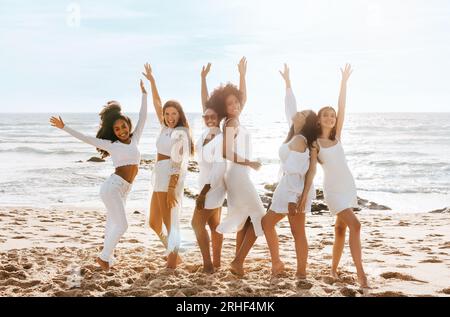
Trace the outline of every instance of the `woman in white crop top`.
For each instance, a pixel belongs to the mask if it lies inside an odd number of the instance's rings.
[[[246,59],[244,57],[239,64],[239,71],[241,75],[240,89],[231,84],[219,87],[211,94],[212,106],[221,118],[226,118],[223,128],[223,155],[227,163],[227,169],[225,175],[225,182],[227,190],[227,214],[217,228],[217,232],[224,233],[237,232],[236,239],[236,258],[231,262],[230,269],[232,273],[240,276],[244,275],[244,260],[258,237],[264,235],[261,225],[261,219],[265,213],[265,209],[256,189],[250,178],[250,168],[257,170],[261,167],[260,163],[251,159],[251,143],[250,134],[238,120],[246,100],[246,96],[240,92],[245,90]]]
[[[272,273],[275,276],[284,272],[284,263],[280,260],[278,237],[275,228],[276,224],[288,215],[291,231],[294,238],[297,261],[296,277],[302,279],[306,278],[306,272],[308,249],[308,245],[305,230],[305,213],[310,211],[312,200],[315,196],[314,186],[309,186],[307,193],[307,201],[305,205],[297,207],[298,202],[305,188],[305,179],[311,160],[317,160],[317,152],[313,149],[317,134],[317,115],[311,110],[297,111],[297,104],[291,88],[289,69],[285,63],[284,72],[280,72],[286,84],[285,110],[289,131],[287,138],[281,146],[279,150],[281,165],[282,176],[274,193],[271,205],[269,210],[262,220],[262,224],[271,255]]]
[[[338,113],[331,106],[324,107],[318,111],[319,135],[317,140],[318,150],[318,162],[322,165],[324,175],[323,186],[324,198],[332,215],[336,215],[335,230],[335,239],[333,247],[331,274],[333,277],[339,279],[339,274],[337,270],[343,250],[345,242],[346,228],[349,227],[349,243],[351,254],[356,268],[359,285],[363,288],[368,287],[368,280],[363,268],[360,235],[361,224],[353,211],[353,207],[357,207],[357,199],[355,182],[346,161],[341,141],[341,137],[344,121],[345,114],[347,82],[352,72],[350,65],[348,64],[341,71],[342,78],[338,103]]]
[[[203,132],[196,144],[196,153],[198,158],[199,170],[199,184],[200,192],[196,200],[196,204],[191,223],[194,230],[203,260],[203,273],[212,273],[221,266],[221,255],[223,236],[216,229],[220,222],[222,207],[226,193],[226,188],[224,180],[224,176],[226,168],[226,164],[222,154],[222,147],[223,137],[220,128],[220,119],[216,111],[210,107],[209,93],[207,88],[206,77],[210,70],[211,63],[201,69],[201,96],[204,122],[207,128]],[[211,233],[211,241],[206,226],[208,223]],[[211,250],[212,248],[212,260],[211,257]]]
[[[109,101],[100,114],[101,120],[101,124],[96,137],[90,137],[76,131],[64,124],[63,120],[59,117],[51,117],[50,121],[52,125],[63,130],[82,141],[96,147],[103,157],[111,156],[115,169],[115,173],[110,176],[103,184],[100,191],[101,198],[104,203],[107,210],[104,243],[103,249],[96,260],[103,270],[108,270],[113,264],[114,260],[113,253],[116,246],[120,239],[126,231],[128,227],[125,208],[126,200],[128,194],[131,189],[132,184],[138,172],[140,161],[140,154],[138,146],[147,117],[147,94],[142,79],[140,83],[142,94],[142,104],[140,109],[138,122],[133,132],[131,134],[132,127],[131,120],[126,116],[121,113],[121,107],[119,103],[115,101]]]
[[[150,204],[149,225],[152,230],[156,233],[166,249],[167,256],[167,268],[174,269],[181,260],[179,254],[181,243],[179,218],[182,207],[182,201],[184,190],[184,181],[186,174],[189,157],[193,152],[193,145],[188,122],[181,106],[177,101],[171,100],[167,101],[163,107],[158,91],[151,67],[147,64],[145,76],[150,82],[151,86],[153,102],[158,119],[161,125],[161,130],[156,142],[157,152],[157,160],[153,170],[152,179],[153,191]]]

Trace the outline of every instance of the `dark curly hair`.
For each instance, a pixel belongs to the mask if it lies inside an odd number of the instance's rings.
[[[299,133],[296,135],[300,134],[304,136],[307,140],[307,144],[310,149],[313,145],[313,143],[317,140],[319,132],[318,121],[318,117],[314,111],[310,110],[305,110],[309,112],[305,119],[305,123],[303,127]],[[289,142],[294,136],[295,135],[294,130],[294,125],[292,124],[289,131],[288,135],[284,142],[285,143]]]
[[[226,86],[222,85],[215,89],[210,96],[207,102],[206,107],[212,109],[217,113],[219,118],[219,123],[222,119],[227,117],[226,108],[226,100],[228,96],[233,95],[237,97],[241,104],[243,99],[242,94],[239,90],[237,86],[231,83],[227,83]]]
[[[332,110],[335,114],[337,120],[337,116],[336,111],[333,107],[329,106],[325,106],[320,109],[318,113],[318,116],[319,120],[325,110]],[[336,138],[336,136],[337,130],[336,125],[332,128],[329,139],[334,141]],[[322,132],[322,129],[320,125],[321,124],[318,124],[319,128],[319,134],[323,133]]]
[[[121,113],[121,108],[120,103],[116,101],[109,101],[99,114],[101,121],[99,129],[97,133],[96,137],[102,139],[109,140],[113,142],[117,141],[118,139],[114,132],[113,127],[114,123],[118,120],[121,119],[128,123],[130,132],[132,129],[132,123],[130,118]],[[101,155],[102,158],[106,158],[110,155],[107,151],[97,148],[97,150]],[[130,133],[130,138],[132,135]]]

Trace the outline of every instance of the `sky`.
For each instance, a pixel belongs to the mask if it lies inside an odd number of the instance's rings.
[[[211,62],[212,68],[208,80],[209,90],[228,81],[238,84],[237,64],[242,55],[248,58],[248,99],[246,111],[270,115],[283,114],[284,84],[278,72],[285,62],[289,64],[294,91],[301,107],[317,110],[324,105],[336,105],[339,89],[340,67],[350,62],[355,69],[348,85],[348,112],[450,112],[450,1],[356,0],[280,0],[276,1],[260,0],[207,0],[62,1],[0,0],[0,112],[98,112],[107,100],[119,100],[127,112],[138,112],[140,104],[139,81],[145,61],[151,64],[163,101],[177,98],[188,112],[200,112],[200,72],[202,65]]]

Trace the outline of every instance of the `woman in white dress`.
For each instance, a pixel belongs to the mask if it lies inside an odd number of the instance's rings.
[[[311,109],[298,112],[295,97],[292,91],[288,68],[285,63],[284,72],[280,72],[286,84],[285,111],[289,129],[289,134],[279,150],[281,165],[282,176],[274,193],[271,205],[269,210],[262,220],[262,224],[271,255],[272,265],[272,274],[275,276],[284,273],[284,263],[280,260],[278,237],[274,226],[287,215],[295,242],[297,261],[297,268],[296,277],[302,279],[306,278],[306,272],[308,249],[308,245],[305,230],[305,213],[311,210],[312,200],[315,196],[314,186],[310,186],[307,196],[307,204],[300,209],[296,208],[298,201],[303,192],[306,174],[309,168],[310,160],[317,160],[316,151],[310,151],[315,145],[318,130],[317,123],[317,116]]]
[[[257,170],[262,166],[259,162],[251,160],[250,148],[251,144],[249,132],[239,123],[239,117],[243,109],[247,97],[241,93],[245,88],[246,61],[244,57],[239,64],[240,80],[240,90],[235,86],[230,84],[217,88],[211,96],[211,105],[221,117],[226,117],[223,127],[223,156],[227,162],[227,169],[225,175],[225,182],[227,190],[227,215],[221,222],[216,230],[221,233],[237,232],[236,241],[236,256],[229,266],[232,273],[240,276],[244,275],[243,265],[246,257],[258,237],[263,235],[261,220],[265,213],[265,209],[253,183],[250,179],[250,168]]]
[[[179,254],[181,243],[179,217],[182,210],[182,202],[184,187],[184,182],[187,170],[189,155],[193,153],[193,145],[188,122],[181,106],[177,101],[171,100],[167,101],[163,107],[157,88],[151,67],[147,63],[144,75],[150,82],[153,102],[158,120],[161,125],[161,131],[156,141],[157,153],[157,160],[155,164],[152,176],[153,191],[150,205],[149,226],[158,236],[166,249],[167,259],[167,268],[174,269],[181,261]]]
[[[363,268],[360,235],[361,225],[358,219],[354,213],[353,208],[358,206],[357,202],[356,187],[353,177],[347,163],[341,142],[341,137],[344,121],[346,101],[346,93],[347,81],[353,71],[348,63],[343,70],[341,69],[342,78],[338,103],[338,113],[331,107],[324,107],[318,112],[319,136],[317,140],[318,146],[318,161],[322,166],[324,174],[323,186],[324,194],[324,198],[332,215],[336,215],[335,232],[335,239],[333,247],[333,251],[331,273],[333,277],[339,279],[339,274],[337,270],[340,259],[344,248],[346,228],[348,227],[350,232],[349,239],[350,250],[356,269],[359,283],[362,288],[368,288],[368,283],[367,278]],[[306,199],[302,197],[303,202]]]
[[[217,232],[216,229],[220,222],[222,206],[224,202],[226,193],[224,178],[226,167],[226,163],[223,158],[222,153],[222,134],[220,128],[220,122],[218,114],[208,106],[208,101],[209,97],[206,80],[206,77],[210,70],[211,65],[210,62],[207,66],[202,68],[201,77],[201,92],[203,112],[203,118],[207,128],[197,141],[195,151],[197,155],[200,173],[199,174],[199,184],[200,192],[196,201],[196,205],[191,223],[196,235],[197,241],[202,254],[203,262],[203,273],[212,273],[221,266],[221,254],[223,239],[223,235]],[[211,231],[211,241],[206,228],[207,223]],[[210,242],[212,246],[212,259],[211,261]]]
[[[97,148],[103,158],[111,156],[116,171],[105,181],[101,187],[100,194],[102,200],[107,210],[105,232],[103,249],[96,259],[96,261],[102,269],[107,271],[114,265],[114,250],[128,227],[126,212],[126,202],[128,194],[132,188],[132,184],[139,170],[140,158],[140,152],[138,148],[139,142],[142,135],[147,116],[147,92],[141,79],[142,103],[139,115],[139,120],[135,128],[132,133],[132,123],[129,117],[125,116],[121,111],[121,105],[116,101],[110,101],[100,113],[101,123],[98,131],[96,137],[88,136],[81,133],[67,126],[60,117],[51,117],[50,121],[52,126],[56,127],[63,130],[78,139]]]

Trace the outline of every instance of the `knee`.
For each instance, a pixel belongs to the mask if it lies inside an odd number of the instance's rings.
[[[349,227],[349,229],[351,232],[358,233],[361,231],[361,224],[359,220],[357,220],[353,222]]]
[[[343,224],[338,224],[336,225],[335,226],[335,232],[336,236],[345,236],[346,230],[346,228],[347,226]]]
[[[158,234],[160,234],[162,229],[162,224],[150,218],[150,220],[149,224],[150,228]]]
[[[191,222],[191,225],[194,231],[196,231],[196,232],[202,229],[205,225],[201,223],[198,219],[194,217]]]
[[[218,223],[212,223],[210,224],[209,225],[210,229],[212,234],[218,234],[218,232],[216,230],[218,226]]]

